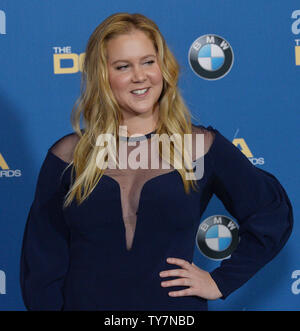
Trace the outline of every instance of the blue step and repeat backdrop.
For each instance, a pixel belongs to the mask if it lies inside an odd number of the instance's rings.
[[[108,16],[116,12],[142,13],[154,20],[160,28],[170,48],[177,58],[181,67],[180,88],[190,110],[203,125],[212,125],[241,149],[253,164],[275,175],[286,189],[294,209],[295,226],[292,235],[283,250],[248,282],[225,300],[209,301],[209,310],[300,310],[300,279],[299,168],[300,42],[300,0],[254,0],[250,1],[230,0],[161,0],[116,0],[112,1],[100,0],[0,0],[0,274],[0,310],[24,310],[19,283],[19,263],[23,232],[28,212],[32,202],[38,173],[47,150],[56,140],[73,131],[69,121],[71,109],[80,91],[81,62],[83,58],[88,37],[99,23]],[[213,198],[199,223],[212,215],[223,215],[231,217],[217,198]],[[205,270],[212,270],[220,263],[201,254],[195,244],[195,263]],[[198,55],[198,62],[191,61],[200,42],[207,45]]]

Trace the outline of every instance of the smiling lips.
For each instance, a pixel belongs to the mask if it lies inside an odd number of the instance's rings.
[[[147,88],[141,89],[137,89],[130,92],[136,96],[143,96],[147,94],[148,94],[148,92],[150,88],[149,87]]]

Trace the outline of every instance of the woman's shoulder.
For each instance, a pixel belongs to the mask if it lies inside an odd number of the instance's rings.
[[[201,133],[210,136],[210,135],[214,136],[214,135],[217,131],[214,127],[210,125],[206,126],[205,126],[201,124],[194,124],[193,122],[192,127],[192,132]]]
[[[66,163],[71,163],[73,159],[73,156],[75,148],[80,139],[80,137],[77,133],[73,132],[73,133],[66,134],[66,135],[55,141],[52,145],[47,151],[61,160]]]
[[[192,124],[192,129],[193,143],[196,138],[197,133],[198,134],[200,134],[204,135],[204,153],[205,155],[209,153],[214,145],[215,143],[216,136],[218,133],[218,131],[211,126],[210,125],[206,127],[203,125]]]

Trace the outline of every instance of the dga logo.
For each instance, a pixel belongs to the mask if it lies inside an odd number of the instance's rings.
[[[66,46],[62,47],[56,46],[57,47],[53,47],[54,52],[53,56],[53,60],[54,74],[73,74],[83,70],[82,69],[82,68],[85,56],[85,53],[78,54],[74,53],[72,53],[71,46]]]
[[[23,174],[21,174],[21,170],[11,170],[8,165],[1,153],[0,154],[0,178],[3,177],[19,177]]]
[[[240,149],[240,150],[250,161],[253,165],[263,165],[265,162],[263,157],[254,157],[251,151],[244,138],[235,138],[236,137],[239,130],[238,129],[232,142],[236,147]]]
[[[196,242],[199,249],[202,254],[210,259],[215,260],[221,260],[229,257],[236,248],[239,242],[238,226],[233,220],[228,217],[221,215],[215,215],[208,218],[201,223],[198,230],[196,238]]]
[[[6,276],[4,272],[5,271],[0,270],[0,295],[2,294],[6,294]]]
[[[188,57],[190,66],[195,73],[202,78],[210,80],[214,80],[219,79],[225,76],[230,70],[233,64],[233,60],[234,58],[232,49],[229,43],[223,38],[219,36],[215,35],[203,35],[194,41],[190,48]]]
[[[6,34],[6,16],[4,11],[0,10],[0,34]]]
[[[291,18],[295,20],[292,24],[291,29],[293,34],[295,35],[299,35],[300,33],[300,10],[294,10],[291,16]],[[295,39],[295,61],[296,65],[300,65],[300,39]]]

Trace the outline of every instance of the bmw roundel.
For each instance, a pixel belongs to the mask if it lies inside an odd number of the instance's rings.
[[[214,80],[219,79],[225,76],[230,70],[232,66],[234,57],[232,49],[229,43],[223,38],[219,36],[215,35],[203,35],[195,40],[191,46],[189,52],[188,56],[190,65],[195,74],[205,79],[210,80]]]
[[[238,224],[228,217],[221,215],[214,215],[204,220],[199,226],[196,238],[196,241],[198,248],[203,255],[213,260],[221,260],[229,257],[236,248],[239,242]]]

